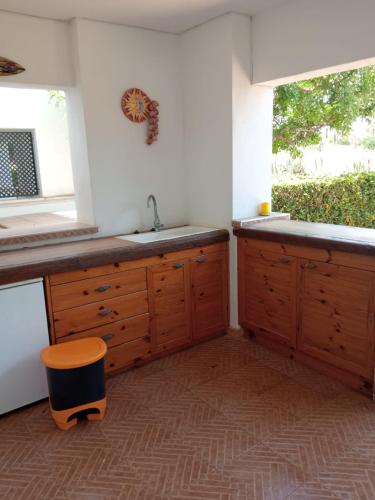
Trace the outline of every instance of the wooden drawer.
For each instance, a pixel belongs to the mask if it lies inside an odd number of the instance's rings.
[[[141,314],[143,315],[136,316],[111,323],[78,333],[62,337],[56,340],[58,343],[76,340],[81,338],[94,337],[100,337],[106,342],[108,347],[112,347],[141,338],[149,336],[149,314]]]
[[[109,373],[134,364],[151,356],[152,350],[150,340],[145,338],[125,343],[109,349],[105,358],[105,371]]]
[[[54,326],[56,338],[76,333],[126,318],[146,313],[148,312],[148,303],[147,290],[135,293],[110,299],[54,313]]]
[[[145,267],[155,260],[160,260],[157,258],[145,258],[127,261],[119,262],[98,266],[59,273],[49,276],[49,280],[51,285],[74,282],[90,278],[109,275],[110,274],[114,274],[133,269]]]
[[[68,283],[52,286],[51,291],[52,307],[55,312],[119,296],[147,289],[146,274],[146,268],[139,268],[99,277]]]

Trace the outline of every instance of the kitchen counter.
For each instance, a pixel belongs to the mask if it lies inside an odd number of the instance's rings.
[[[97,266],[111,263],[138,259],[222,242],[230,240],[228,230],[214,229],[209,232],[150,243],[137,243],[112,237],[94,239],[68,243],[57,244],[4,252],[0,252],[0,284],[15,282],[57,273]]]
[[[279,243],[299,245],[318,248],[323,248],[328,251],[333,250],[361,254],[369,256],[375,256],[375,230],[371,229],[351,227],[347,226],[287,220],[269,220],[271,221],[259,222],[250,227],[235,229],[233,231],[236,236],[277,242]]]

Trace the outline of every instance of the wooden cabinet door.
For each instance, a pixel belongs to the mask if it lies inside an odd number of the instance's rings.
[[[301,261],[301,282],[299,306],[299,325],[298,348],[302,351],[331,364],[372,381],[374,366],[373,347],[374,325],[374,313],[375,273],[329,264],[312,261]]]
[[[190,293],[189,262],[188,258],[176,261],[168,262],[148,267],[147,272],[149,295],[149,305],[151,325],[151,336],[154,349],[154,352],[160,352],[181,345],[188,344],[191,339],[191,329],[190,320],[191,316]]]
[[[241,326],[265,335],[276,341],[295,347],[296,343],[296,298],[297,276],[297,259],[283,254],[257,248],[251,246],[251,241],[239,237],[238,244],[238,270],[239,292],[239,319]]]
[[[192,311],[192,317],[193,339],[201,339],[217,333],[225,331],[228,327],[228,252],[219,252],[217,253],[199,255],[191,260]]]

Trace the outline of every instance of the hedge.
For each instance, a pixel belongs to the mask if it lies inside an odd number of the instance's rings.
[[[291,219],[306,221],[348,225],[375,229],[375,171],[365,173],[347,174],[327,179],[319,179],[298,184],[274,185],[272,191],[272,211],[291,213]]]

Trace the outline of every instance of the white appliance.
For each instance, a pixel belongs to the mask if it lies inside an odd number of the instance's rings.
[[[49,340],[46,311],[42,279],[26,281],[0,286],[0,415],[7,412],[44,398],[48,396],[48,390],[45,369],[40,360],[39,353],[42,348],[49,345]]]

